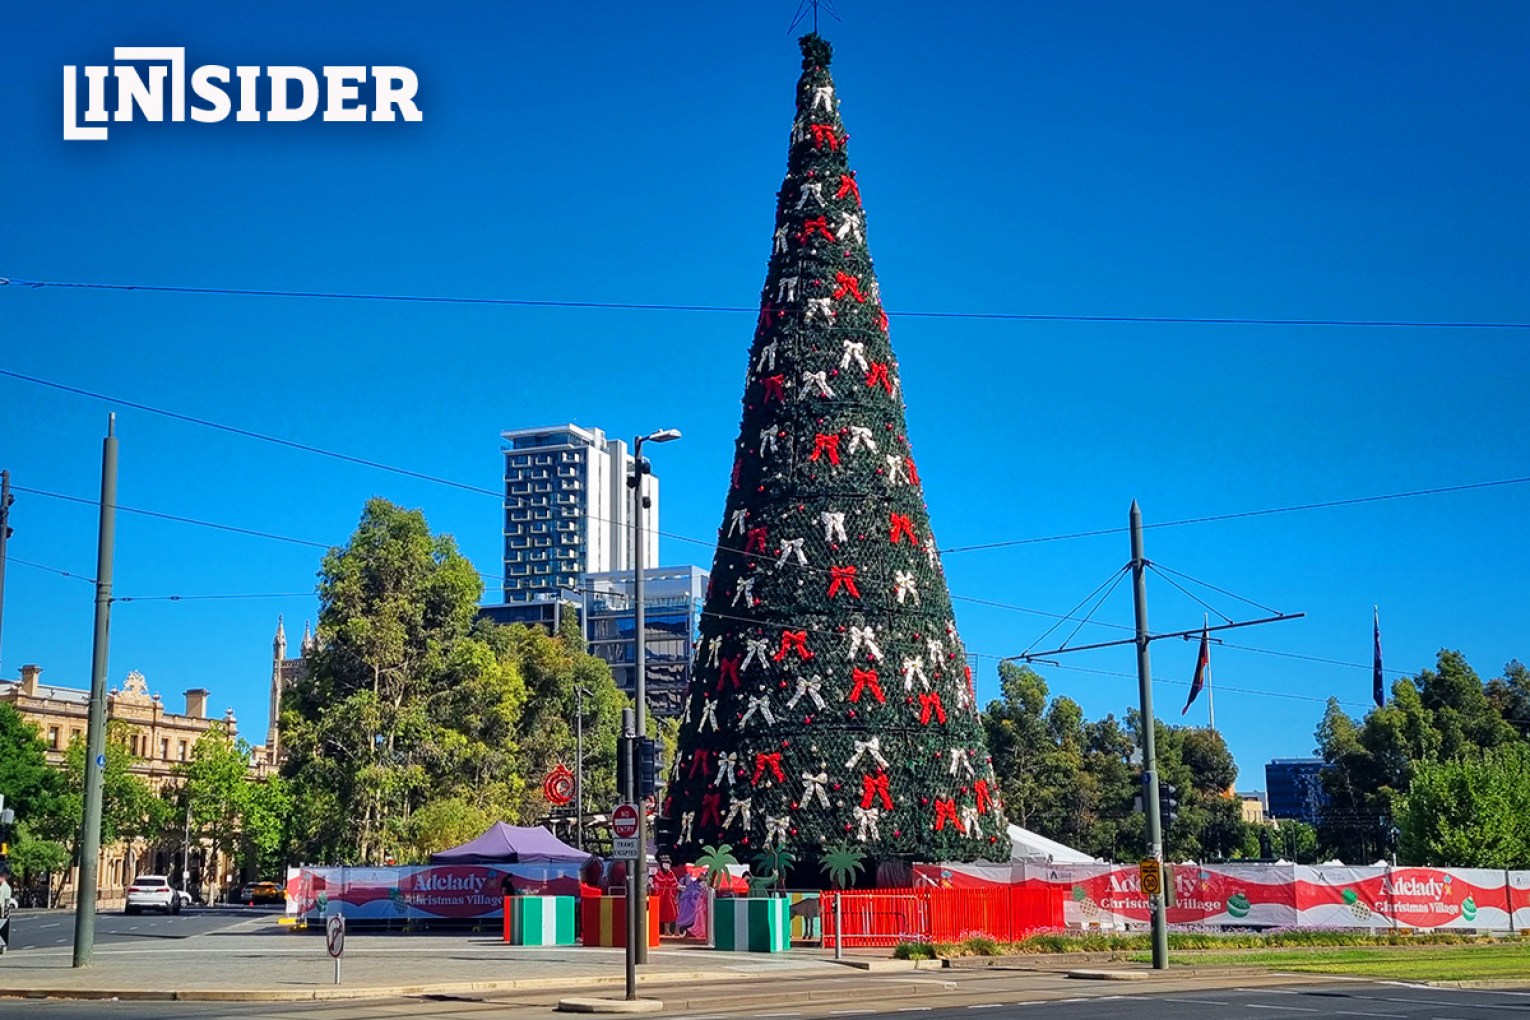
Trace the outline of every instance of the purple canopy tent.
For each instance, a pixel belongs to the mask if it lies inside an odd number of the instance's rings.
[[[482,835],[462,845],[432,854],[432,864],[580,864],[589,858],[590,854],[565,844],[550,832],[540,827],[516,827],[498,821]]]

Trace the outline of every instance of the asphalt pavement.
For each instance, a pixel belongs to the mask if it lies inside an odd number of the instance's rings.
[[[229,905],[213,907],[189,906],[176,915],[149,913],[125,915],[120,912],[101,912],[96,915],[96,945],[120,945],[154,939],[174,940],[190,938],[232,928],[259,917],[273,924],[282,911],[281,907],[251,907]],[[75,915],[72,911],[42,910],[22,910],[12,914],[8,952],[33,949],[73,947]]]
[[[1045,973],[1019,973],[959,978],[954,989],[922,997],[886,1000],[872,987],[850,983],[842,987],[852,997],[813,1001],[798,983],[775,988],[776,1002],[761,1001],[755,989],[737,988],[693,1001],[685,988],[654,989],[675,1005],[650,1015],[688,1020],[931,1020],[1279,1020],[1501,1020],[1530,1015],[1530,991],[1444,989],[1398,983],[1344,982],[1312,977],[1274,987],[1236,986],[1196,991],[1193,979],[1170,979],[1177,987],[1169,991],[1140,982],[1124,984],[1073,981],[1073,988],[1054,988]],[[7,1001],[0,1006],[8,1020],[364,1020],[549,1020],[553,1000],[488,994],[481,996],[425,996],[367,1002],[249,1003]]]

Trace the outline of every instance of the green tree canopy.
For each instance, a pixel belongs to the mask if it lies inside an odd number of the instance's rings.
[[[1530,767],[1530,745],[1520,742],[1441,761],[1420,762],[1408,791],[1400,800],[1398,813],[1402,855],[1411,863],[1445,866],[1509,869],[1530,868]]]

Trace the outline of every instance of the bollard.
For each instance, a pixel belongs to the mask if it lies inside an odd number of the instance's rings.
[[[842,904],[842,896],[837,894],[834,897],[833,916],[835,939],[834,959],[840,962],[843,958]]]

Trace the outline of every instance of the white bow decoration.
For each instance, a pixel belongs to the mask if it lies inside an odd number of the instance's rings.
[[[950,750],[950,763],[949,772],[952,776],[956,776],[959,770],[964,768],[968,777],[974,777],[975,773],[970,758],[970,751],[964,748],[954,748]]]
[[[863,842],[868,839],[868,831],[870,839],[880,839],[878,824],[880,813],[880,809],[874,807],[870,808],[864,808],[856,806],[853,813],[858,825],[857,839]]]
[[[804,539],[800,537],[784,540],[777,561],[777,566],[784,565],[789,558],[795,557],[798,565],[807,565],[807,559],[803,550]]]
[[[747,650],[740,668],[741,674],[746,673],[752,664],[757,661],[763,667],[768,667],[769,643],[767,639],[761,638],[747,639]]]
[[[733,787],[735,779],[734,772],[737,766],[738,756],[736,752],[728,752],[719,756],[718,771],[715,785],[721,787],[725,779],[730,789]]]
[[[854,754],[846,763],[847,768],[854,768],[863,756],[868,754],[884,769],[889,767],[889,763],[882,754],[880,750],[880,736],[874,736],[865,741],[854,740]]]
[[[810,802],[815,796],[823,808],[828,808],[830,803],[826,790],[828,778],[826,772],[820,772],[816,775],[803,771],[804,788],[800,800],[804,805]]]
[[[710,722],[710,728],[715,731],[719,729],[716,713],[717,703],[713,701],[705,701],[702,706],[701,716],[698,725],[698,732],[706,731]]]
[[[917,676],[923,689],[927,690],[931,687],[928,678],[924,670],[923,661],[917,658],[905,658],[902,663],[902,673],[904,680],[905,691],[913,690],[913,680]]]
[[[872,626],[859,627],[852,625],[849,630],[850,645],[847,654],[847,658],[853,659],[864,643],[868,654],[878,661],[882,660],[882,653],[876,642],[875,630]]]
[[[776,721],[770,707],[768,694],[760,696],[753,696],[748,699],[747,709],[740,721],[740,727],[746,726],[757,711],[770,725],[774,725]]]
[[[794,708],[804,696],[810,697],[818,709],[823,709],[826,705],[821,693],[822,683],[822,676],[815,675],[810,678],[798,678],[796,690],[787,703],[787,708]]]
[[[873,453],[878,450],[869,427],[865,426],[851,425],[849,429],[849,437],[848,452],[855,452],[863,446]]]
[[[695,811],[690,811],[682,813],[680,820],[680,843],[688,843],[692,841],[692,830],[695,818]]]
[[[790,825],[790,816],[776,817],[766,815],[766,830],[764,846],[769,847],[774,843],[777,847],[784,846]]]
[[[742,817],[743,827],[747,830],[751,823],[752,798],[743,798],[732,801],[728,812],[724,819],[723,825],[725,828],[731,825],[735,818]]]
[[[967,805],[962,808],[962,817],[967,837],[976,838],[983,835],[979,822],[979,814],[975,806]]]

